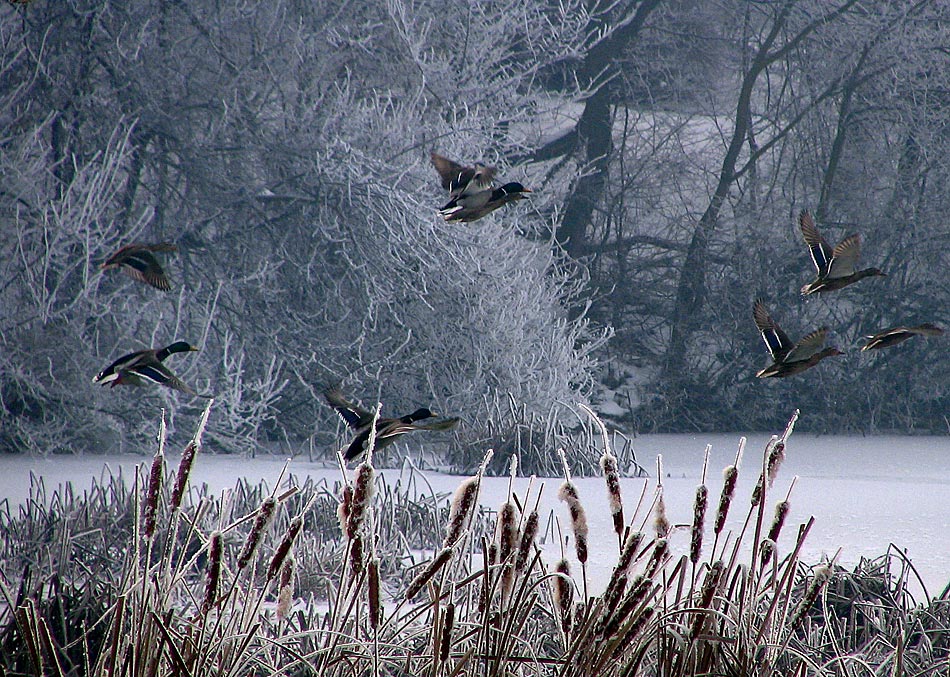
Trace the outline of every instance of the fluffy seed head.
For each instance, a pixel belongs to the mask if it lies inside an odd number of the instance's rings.
[[[518,518],[517,509],[513,502],[507,500],[499,511],[496,528],[496,537],[499,544],[498,558],[500,562],[506,562],[512,553],[517,550],[519,538],[518,527]]]
[[[736,465],[730,465],[723,470],[724,483],[716,515],[714,526],[714,533],[718,536],[723,530],[734,493],[737,481],[738,471]]]
[[[580,501],[576,486],[571,481],[565,481],[559,489],[558,494],[559,499],[567,503],[570,513],[572,528],[575,535],[575,547],[578,560],[582,563],[586,563],[588,556],[588,526],[586,518],[586,513]]]
[[[616,458],[608,451],[601,456],[600,463],[604,476],[607,487],[609,505],[613,522],[614,530],[617,535],[622,537],[624,526],[624,519],[618,467]]]
[[[531,511],[526,519],[521,538],[515,563],[515,569],[519,572],[523,571],[531,553],[531,549],[534,543],[539,526],[539,515],[536,509]]]
[[[292,554],[286,560],[282,568],[278,588],[278,601],[276,611],[278,620],[284,620],[288,615],[290,610],[293,597],[293,577],[295,566],[295,562]]]
[[[789,622],[789,628],[791,633],[797,632],[803,622],[805,617],[819,595],[821,590],[831,577],[831,568],[827,565],[823,565],[816,568],[812,579],[806,589],[802,598],[791,615]]]
[[[665,539],[669,534],[671,526],[666,514],[665,502],[661,486],[658,491],[658,495],[654,511],[654,529],[659,539]]]
[[[562,558],[556,565],[555,570],[558,575],[554,576],[552,580],[552,593],[555,606],[560,616],[561,626],[562,630],[566,634],[570,632],[571,613],[573,597],[573,591],[572,580],[570,576],[570,566],[567,560]]]
[[[476,503],[480,484],[480,475],[476,475],[460,483],[454,495],[450,507],[449,517],[443,547],[451,547],[459,540]]]
[[[337,508],[337,515],[340,526],[341,533],[346,534],[347,530],[347,525],[352,506],[353,494],[353,487],[348,483],[343,486],[341,498]]]

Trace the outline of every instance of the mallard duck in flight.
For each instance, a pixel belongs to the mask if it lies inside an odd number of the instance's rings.
[[[817,271],[817,278],[801,288],[801,296],[832,291],[843,288],[869,276],[886,276],[886,274],[874,267],[856,271],[857,262],[860,255],[860,237],[856,234],[848,235],[832,249],[820,234],[810,213],[806,210],[801,210],[799,217],[799,226]]]
[[[828,332],[828,328],[821,328],[806,335],[794,344],[776,322],[771,318],[763,301],[757,298],[753,306],[753,315],[755,323],[773,359],[773,364],[757,372],[756,376],[760,378],[791,376],[809,369],[826,357],[844,354],[835,347],[822,348]]]
[[[327,401],[337,412],[349,428],[356,433],[344,452],[344,458],[348,461],[357,457],[366,451],[374,414],[346,400],[338,388],[331,388],[324,391],[324,396]],[[459,418],[451,418],[428,424],[419,424],[418,421],[434,418],[439,416],[427,408],[419,408],[410,414],[397,418],[378,417],[376,425],[375,449],[380,449],[393,443],[401,436],[417,430],[449,430],[458,423]]]
[[[192,395],[208,397],[197,393],[169,370],[163,363],[169,355],[182,352],[195,351],[199,350],[185,341],[178,341],[163,348],[139,350],[120,357],[93,378],[93,383],[114,387],[118,385],[143,385],[148,381]]]
[[[866,337],[869,341],[860,349],[863,351],[881,349],[897,345],[917,335],[926,336],[937,336],[943,333],[942,329],[931,323],[924,323],[919,325],[911,327],[895,327]]]
[[[472,167],[466,167],[432,151],[430,158],[441,179],[442,187],[449,191],[450,201],[438,211],[447,222],[470,222],[481,218],[506,204],[523,199],[531,191],[518,182],[509,182],[498,188],[494,187],[495,168],[479,164]]]
[[[119,268],[133,278],[160,290],[168,292],[171,288],[171,284],[158,260],[151,252],[160,252],[177,251],[177,247],[170,243],[146,244],[134,243],[123,247],[113,254],[100,266],[102,270]]]

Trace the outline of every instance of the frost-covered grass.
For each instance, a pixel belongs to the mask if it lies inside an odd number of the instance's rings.
[[[449,506],[445,493],[418,490],[426,476],[409,472],[406,481],[381,482],[370,458],[339,481],[299,481],[286,474],[271,486],[243,481],[220,495],[189,486],[192,463],[201,463],[200,428],[175,469],[166,468],[163,435],[155,462],[128,477],[111,476],[79,496],[68,486],[0,513],[3,607],[0,613],[0,653],[5,671],[33,674],[220,674],[591,675],[947,674],[950,639],[950,605],[946,595],[919,605],[890,574],[903,564],[896,555],[864,562],[852,573],[833,563],[804,562],[801,555],[813,522],[796,527],[784,511],[788,483],[775,486],[790,428],[783,434],[745,451],[745,462],[734,472],[736,453],[729,454],[726,476],[737,480],[719,490],[718,466],[698,474],[682,524],[675,516],[684,512],[662,488],[631,492],[629,484],[612,482],[609,456],[604,479],[565,480],[559,490],[522,477],[499,493],[496,511],[476,510],[489,479],[478,473],[462,482]],[[543,506],[554,493],[567,499],[550,531]],[[544,537],[561,543],[555,562],[541,555]],[[597,564],[609,572],[603,585],[590,579]],[[588,526],[606,518],[609,536]]]

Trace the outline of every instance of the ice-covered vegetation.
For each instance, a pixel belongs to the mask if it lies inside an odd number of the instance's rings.
[[[774,436],[764,450],[744,449],[746,472],[731,464],[724,469],[721,491],[703,472],[688,525],[670,525],[662,490],[640,497],[621,494],[610,449],[600,459],[612,520],[612,570],[607,584],[590,589],[586,498],[574,483],[568,466],[558,493],[567,506],[554,535],[561,543],[561,557],[549,567],[537,549],[549,518],[536,512],[542,483],[530,481],[524,494],[510,491],[491,513],[478,510],[481,471],[461,483],[453,496],[420,501],[403,486],[378,482],[371,456],[332,486],[286,477],[271,489],[243,482],[218,497],[191,487],[188,476],[203,452],[201,427],[183,453],[176,469],[166,468],[164,425],[150,470],[146,463],[130,482],[114,476],[81,495],[69,489],[34,496],[18,513],[0,512],[0,647],[1,667],[8,673],[47,675],[89,674],[508,675],[766,675],[944,674],[950,664],[950,607],[946,594],[917,603],[890,573],[888,561],[866,562],[850,573],[833,562],[803,563],[799,553],[814,520],[798,525],[788,522],[788,494],[774,489],[794,419],[783,434]],[[782,533],[793,530],[792,548],[775,549]],[[739,516],[739,529],[726,528],[727,516]],[[736,488],[755,485],[749,500]]]

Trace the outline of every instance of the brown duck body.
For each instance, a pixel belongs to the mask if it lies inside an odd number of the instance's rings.
[[[776,377],[781,378],[800,373],[813,367],[827,357],[843,354],[835,347],[822,348],[826,340],[828,328],[821,328],[806,335],[796,343],[792,342],[781,328],[771,317],[763,301],[757,298],[753,306],[753,315],[755,323],[773,359],[773,364],[757,372],[756,376],[760,378]]]
[[[897,345],[917,335],[926,336],[937,336],[943,333],[942,329],[931,323],[923,323],[923,324],[911,327],[906,327],[902,326],[889,329],[867,337],[868,341],[860,350],[865,351],[887,348]]]
[[[324,391],[324,398],[337,412],[343,420],[356,434],[344,451],[344,458],[348,461],[356,458],[367,451],[373,417],[372,413],[346,400],[338,389],[332,388]],[[375,448],[379,449],[390,445],[403,435],[418,430],[449,430],[458,423],[458,417],[428,424],[419,424],[418,421],[438,417],[429,408],[419,408],[410,414],[397,418],[379,417],[376,422]]]
[[[176,251],[176,247],[170,243],[146,244],[135,243],[122,247],[113,254],[100,266],[104,270],[119,268],[134,279],[166,292],[171,289],[171,284],[158,260],[151,252]]]
[[[887,275],[875,267],[859,270],[855,269],[860,253],[860,237],[856,234],[849,235],[832,249],[821,235],[808,211],[802,210],[799,216],[799,226],[817,271],[817,278],[801,288],[801,294],[805,296],[815,293],[824,293],[840,289],[855,283],[867,277]]]

